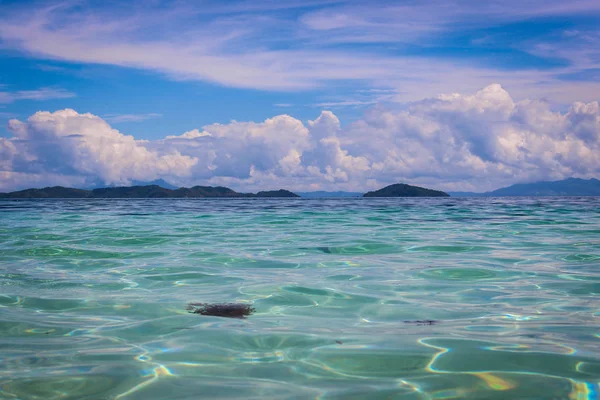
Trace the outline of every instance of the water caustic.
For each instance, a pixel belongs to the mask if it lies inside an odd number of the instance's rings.
[[[297,399],[599,399],[600,368],[600,198],[501,199],[442,199],[252,200],[78,200],[2,201],[0,207],[0,399],[185,399],[212,398]],[[187,303],[240,303],[256,310],[243,319],[189,313]]]

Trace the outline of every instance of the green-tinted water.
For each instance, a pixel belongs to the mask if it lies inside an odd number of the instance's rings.
[[[310,399],[597,399],[600,371],[600,198],[468,199],[254,200],[53,200],[0,202],[0,399],[197,399],[201,398]],[[185,309],[187,302],[234,302],[252,303],[257,312],[246,319],[232,319],[189,314]]]

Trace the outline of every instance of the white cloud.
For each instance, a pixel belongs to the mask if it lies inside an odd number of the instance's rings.
[[[308,129],[298,120],[287,115],[279,115],[260,123],[232,121],[228,124],[214,124],[203,127],[203,131],[195,130],[187,132],[180,136],[167,136],[165,140],[149,145],[153,148],[172,148],[199,159],[199,163],[194,169],[195,177],[205,179],[215,176],[250,178],[252,171],[261,172],[276,170],[280,173],[284,171],[291,171],[291,165],[295,152],[302,153],[309,145],[308,141],[309,135]]]
[[[0,152],[3,156],[3,169],[5,173],[23,174],[75,177],[79,180],[87,177],[91,182],[98,179],[107,184],[128,184],[133,180],[152,180],[162,177],[179,177],[188,176],[197,159],[182,155],[175,150],[161,152],[149,150],[130,136],[124,135],[112,128],[102,119],[91,114],[80,114],[70,108],[55,112],[37,112],[25,121],[9,120],[8,129],[14,137],[0,141]],[[5,175],[1,186],[10,186],[11,179]],[[48,183],[57,183],[54,178]]]
[[[170,2],[166,8],[160,1],[139,8],[134,2],[114,10],[110,6],[91,7],[85,2],[66,2],[48,7],[27,5],[2,8],[0,20],[0,37],[4,45],[44,59],[111,65],[157,71],[174,79],[208,81],[231,87],[286,91],[333,88],[341,84],[396,90],[396,95],[389,96],[390,101],[415,101],[444,92],[468,92],[494,81],[502,82],[515,98],[546,98],[557,103],[598,100],[600,84],[592,79],[582,82],[564,81],[560,76],[580,74],[587,69],[598,68],[598,30],[591,28],[570,36],[555,35],[550,38],[504,40],[501,47],[514,49],[531,58],[562,59],[565,66],[553,68],[538,68],[534,65],[511,68],[486,62],[486,47],[479,58],[475,50],[466,64],[462,54],[427,55],[427,50],[441,46],[438,38],[490,27],[498,28],[505,24],[564,13],[579,15],[598,13],[598,1],[584,0],[566,2],[558,0],[521,2],[516,1],[468,3],[455,0],[444,2],[429,1],[400,4],[389,3],[374,7],[358,2],[312,2],[314,8],[286,2],[233,2],[227,5],[211,2],[195,7],[179,2]],[[330,102],[326,106],[362,106],[370,100],[349,98]],[[280,8],[298,8],[292,13],[280,12]],[[511,57],[497,58],[500,62],[510,60]]]
[[[0,91],[0,104],[6,104],[21,100],[35,100],[40,101],[45,100],[58,99],[71,98],[76,96],[76,94],[60,88],[50,88],[46,87],[35,90],[25,90],[9,92],[7,91]]]
[[[103,118],[107,121],[114,123],[139,122],[141,122],[150,119],[157,118],[162,116],[162,114],[156,113],[148,113],[144,114],[106,114]]]
[[[261,122],[231,122],[227,124],[214,124],[159,140],[137,141],[113,129],[99,117],[70,110],[36,113],[25,122],[12,120],[8,128],[14,137],[0,140],[0,188],[5,190],[52,183],[101,180],[107,184],[126,184],[132,180],[151,180],[162,178],[179,185],[209,184],[231,186],[239,191],[284,188],[295,190],[366,190],[397,182],[403,182],[447,190],[490,190],[513,183],[575,176],[588,178],[600,175],[600,107],[598,102],[574,102],[566,112],[553,111],[547,102],[536,100],[515,101],[500,85],[492,84],[470,95],[456,94],[442,95],[414,103],[404,110],[391,110],[378,106],[367,111],[362,118],[344,127],[332,111],[324,111],[314,120],[305,123],[288,115],[279,115]]]
[[[207,136],[211,136],[211,134],[205,131],[200,132],[198,129],[194,129],[190,131],[188,131],[180,135],[172,135],[166,136],[165,140],[166,139],[194,139],[200,137]]]

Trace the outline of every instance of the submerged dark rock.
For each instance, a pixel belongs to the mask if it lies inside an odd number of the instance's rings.
[[[192,313],[210,316],[214,316],[232,318],[243,318],[255,312],[255,310],[251,305],[240,303],[216,303],[212,304],[206,303],[190,303],[186,308]]]
[[[322,246],[324,247],[317,247],[317,251],[318,250],[324,253],[331,254],[332,252],[331,248],[329,247],[328,247]]]
[[[433,325],[439,322],[440,321],[432,320],[407,320],[402,322],[409,324],[424,325]]]

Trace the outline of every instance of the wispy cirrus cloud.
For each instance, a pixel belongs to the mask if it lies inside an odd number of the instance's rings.
[[[141,122],[151,119],[158,118],[163,115],[159,113],[147,113],[145,114],[106,114],[102,117],[107,121],[114,123]]]
[[[38,64],[32,67],[41,71],[52,72],[65,72],[68,70],[64,67],[48,64]]]
[[[359,89],[374,87],[393,89],[398,95],[390,97],[390,101],[413,101],[442,92],[470,91],[493,82],[500,82],[519,98],[531,96],[562,103],[597,99],[600,83],[592,79],[578,85],[561,78],[600,65],[600,51],[593,38],[599,32],[598,24],[588,23],[574,35],[562,35],[561,32],[573,32],[571,20],[579,18],[599,19],[600,7],[597,1],[579,0],[567,3],[558,0],[521,2],[510,0],[505,2],[429,1],[409,3],[382,2],[376,7],[363,1],[261,2],[204,2],[200,8],[197,4],[175,1],[133,2],[117,7],[112,2],[104,6],[83,1],[56,4],[37,3],[8,10],[0,21],[0,37],[6,46],[43,58],[84,63],[105,64],[156,71],[174,79],[213,82],[230,87],[277,91],[333,90],[340,85],[351,85]],[[550,17],[564,21],[554,26],[543,21]],[[526,29],[515,29],[514,24],[526,24]],[[488,45],[489,41],[495,42],[492,50]]]
[[[326,108],[349,107],[362,107],[376,104],[380,101],[378,99],[368,100],[369,101],[361,100],[350,100],[330,101],[318,103],[314,106],[317,107]]]
[[[0,104],[7,104],[22,100],[34,100],[39,101],[55,99],[62,99],[76,97],[75,93],[59,88],[53,88],[45,87],[40,89],[32,90],[8,91],[0,91]]]

